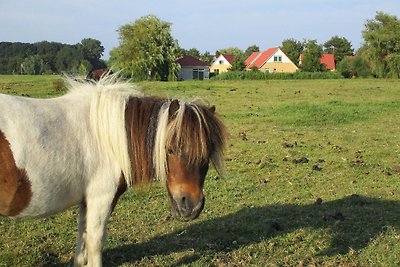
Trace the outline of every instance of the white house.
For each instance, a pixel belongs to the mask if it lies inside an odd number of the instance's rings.
[[[222,73],[228,71],[232,66],[233,61],[234,59],[234,55],[220,54],[212,63],[210,67],[210,72],[216,74]]]
[[[178,80],[200,80],[209,79],[209,64],[191,56],[183,56],[176,61],[181,67],[180,71],[178,75]]]
[[[256,68],[263,72],[273,73],[276,72],[284,72],[288,73],[297,72],[298,68],[286,55],[279,47],[273,47],[275,48],[270,48],[263,52],[253,52],[245,61],[246,66],[246,70],[251,70],[252,68]]]

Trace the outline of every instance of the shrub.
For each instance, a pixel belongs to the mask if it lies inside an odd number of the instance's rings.
[[[218,80],[282,80],[305,79],[339,79],[344,77],[340,73],[336,72],[304,72],[300,71],[293,73],[265,73],[258,71],[253,70],[251,71],[229,71],[218,75],[212,78]]]
[[[339,62],[337,66],[337,71],[346,78],[360,77],[365,78],[369,77],[371,75],[371,71],[368,62],[364,58],[360,56],[356,56],[355,58],[346,58]]]

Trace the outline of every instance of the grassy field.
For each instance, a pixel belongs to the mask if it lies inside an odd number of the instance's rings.
[[[164,188],[156,182],[149,188],[132,189],[122,196],[108,226],[108,236],[103,255],[105,266],[366,266],[400,266],[400,80],[363,80],[248,81],[156,82],[139,83],[146,94],[189,99],[198,98],[215,105],[230,134],[225,160],[226,175],[222,178],[213,171],[209,172],[206,182],[206,207],[198,220],[186,223],[168,219],[169,207]],[[61,214],[47,219],[24,221],[0,219],[0,266],[24,266],[67,265],[71,263],[77,236],[76,224],[77,210],[71,209]],[[57,85],[58,77],[0,76],[0,92],[35,97],[50,97],[65,91]]]

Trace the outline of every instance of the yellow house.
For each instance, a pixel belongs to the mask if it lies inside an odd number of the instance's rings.
[[[234,55],[226,55],[220,54],[211,64],[210,69],[210,73],[214,73],[216,75],[220,73],[227,72],[230,67],[231,69],[234,58]]]
[[[251,70],[252,68],[256,68],[265,73],[283,72],[288,73],[297,72],[298,68],[286,55],[280,48],[274,47],[276,48],[271,48],[263,52],[253,52],[245,61],[246,66],[246,70]]]

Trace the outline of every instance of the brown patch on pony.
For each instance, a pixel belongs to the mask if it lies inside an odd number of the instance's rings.
[[[157,129],[157,124],[158,114],[162,105],[166,101],[159,98],[153,97],[145,97],[141,98],[137,97],[131,97],[128,102],[125,113],[126,122],[126,126],[128,134],[128,139],[131,146],[129,151],[132,165],[132,180],[134,184],[152,181],[154,173],[152,157],[152,153],[154,145],[154,139]]]
[[[26,170],[17,168],[10,145],[1,129],[0,132],[0,215],[9,216],[16,216],[25,208],[29,205],[32,196],[31,185],[27,175]]]

